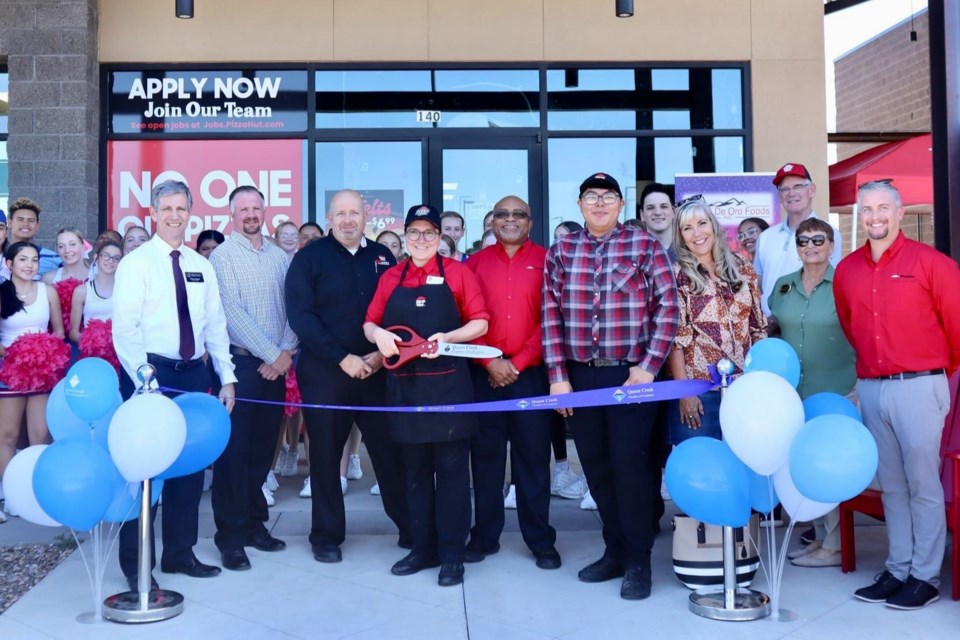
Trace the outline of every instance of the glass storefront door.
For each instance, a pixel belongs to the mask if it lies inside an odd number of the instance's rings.
[[[533,137],[473,139],[458,137],[431,141],[429,191],[432,203],[443,211],[454,211],[462,215],[465,221],[465,233],[457,248],[465,252],[480,244],[484,230],[483,219],[500,199],[509,195],[514,195],[528,202],[534,215],[534,226],[530,237],[542,244],[543,229],[540,146]]]

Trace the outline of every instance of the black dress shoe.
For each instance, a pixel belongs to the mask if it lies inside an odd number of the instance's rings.
[[[482,545],[471,542],[465,546],[463,562],[468,563],[475,563],[480,562],[490,555],[496,554],[500,550],[500,546],[497,542],[492,545]]]
[[[453,586],[463,583],[464,567],[463,563],[446,563],[442,563],[438,578],[438,582],[439,586]]]
[[[244,546],[252,547],[265,552],[274,552],[282,550],[286,548],[286,543],[280,539],[276,538],[265,532],[261,532],[249,537]]]
[[[631,600],[640,600],[645,599],[651,595],[651,574],[650,569],[637,567],[626,569],[621,588],[621,598]]]
[[[131,576],[125,576],[130,591],[138,592],[138,575],[133,575]],[[159,590],[159,585],[155,579],[151,574],[151,590]]]
[[[312,548],[314,559],[319,562],[326,563],[338,563],[342,561],[342,551],[338,546],[326,547],[318,545],[313,545]]]
[[[249,570],[251,565],[245,552],[242,548],[231,550],[221,552],[222,563],[224,568],[233,571]]]
[[[536,560],[536,567],[549,570],[561,568],[561,558],[557,550],[553,546],[552,548],[536,551],[538,550],[533,551],[533,554]]]
[[[589,583],[596,583],[610,580],[624,576],[624,568],[621,562],[604,555],[601,559],[587,566],[578,573],[578,580]]]
[[[439,558],[435,555],[412,552],[395,563],[391,569],[393,575],[401,576],[412,575],[424,569],[437,567],[441,564]]]
[[[403,549],[408,550],[412,550],[413,544],[409,536],[400,535],[399,540],[398,538],[397,546]]]
[[[174,565],[165,565],[161,563],[161,571],[165,573],[170,573],[172,574],[181,573],[194,578],[208,578],[216,576],[221,573],[221,569],[218,567],[201,563],[194,555],[188,562]]]

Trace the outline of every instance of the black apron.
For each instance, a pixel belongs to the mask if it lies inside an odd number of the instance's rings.
[[[458,357],[441,356],[435,359],[416,358],[400,368],[387,371],[387,406],[409,406],[474,402],[473,386],[466,359]],[[415,287],[402,287],[410,263],[408,259],[402,270],[399,284],[391,294],[386,304],[381,326],[406,325],[425,338],[439,332],[449,332],[462,326],[463,322],[451,290],[447,284],[427,284]],[[396,442],[412,444],[454,441],[473,437],[477,428],[475,414],[455,413],[397,413],[390,415],[391,435]],[[440,277],[444,277],[443,261],[438,253],[436,257]],[[399,334],[402,339],[409,337]]]

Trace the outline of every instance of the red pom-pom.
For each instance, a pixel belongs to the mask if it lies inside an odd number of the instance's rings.
[[[54,286],[57,292],[60,301],[65,335],[69,335],[73,291],[84,282],[74,277],[54,283]]]
[[[0,371],[0,380],[16,391],[30,391],[49,392],[65,375],[70,364],[71,354],[70,347],[61,339],[49,333],[29,333],[19,337],[7,348]]]
[[[120,370],[120,363],[114,348],[112,337],[112,320],[91,320],[82,331],[79,344],[80,358],[93,357],[99,357],[112,364],[119,374]]]
[[[302,399],[296,375],[295,369],[291,367],[286,375],[285,384],[285,403],[302,403]],[[297,406],[289,406],[289,404],[284,407],[284,416],[294,416],[301,408]]]

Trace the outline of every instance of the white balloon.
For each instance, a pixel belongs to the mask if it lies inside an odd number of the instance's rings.
[[[788,463],[791,444],[794,437],[804,424],[804,411],[801,399],[794,388],[782,377],[766,371],[744,373],[725,391],[719,414],[723,437],[740,460],[757,473],[764,476],[771,475]]]
[[[38,503],[33,489],[33,476],[37,460],[48,446],[47,444],[31,446],[17,453],[7,466],[2,480],[3,492],[8,508],[25,520],[39,525],[57,527],[63,526],[47,514]]]
[[[183,448],[186,440],[186,420],[180,408],[170,399],[158,393],[147,393],[132,397],[118,408],[111,419],[108,434],[108,446],[110,454],[122,476],[129,482],[137,482],[154,477],[165,470],[176,460]]]
[[[790,473],[789,465],[785,465],[773,475],[774,487],[782,505],[794,521],[810,521],[828,513],[837,507],[839,503],[825,503],[812,500],[802,495],[795,485]]]

